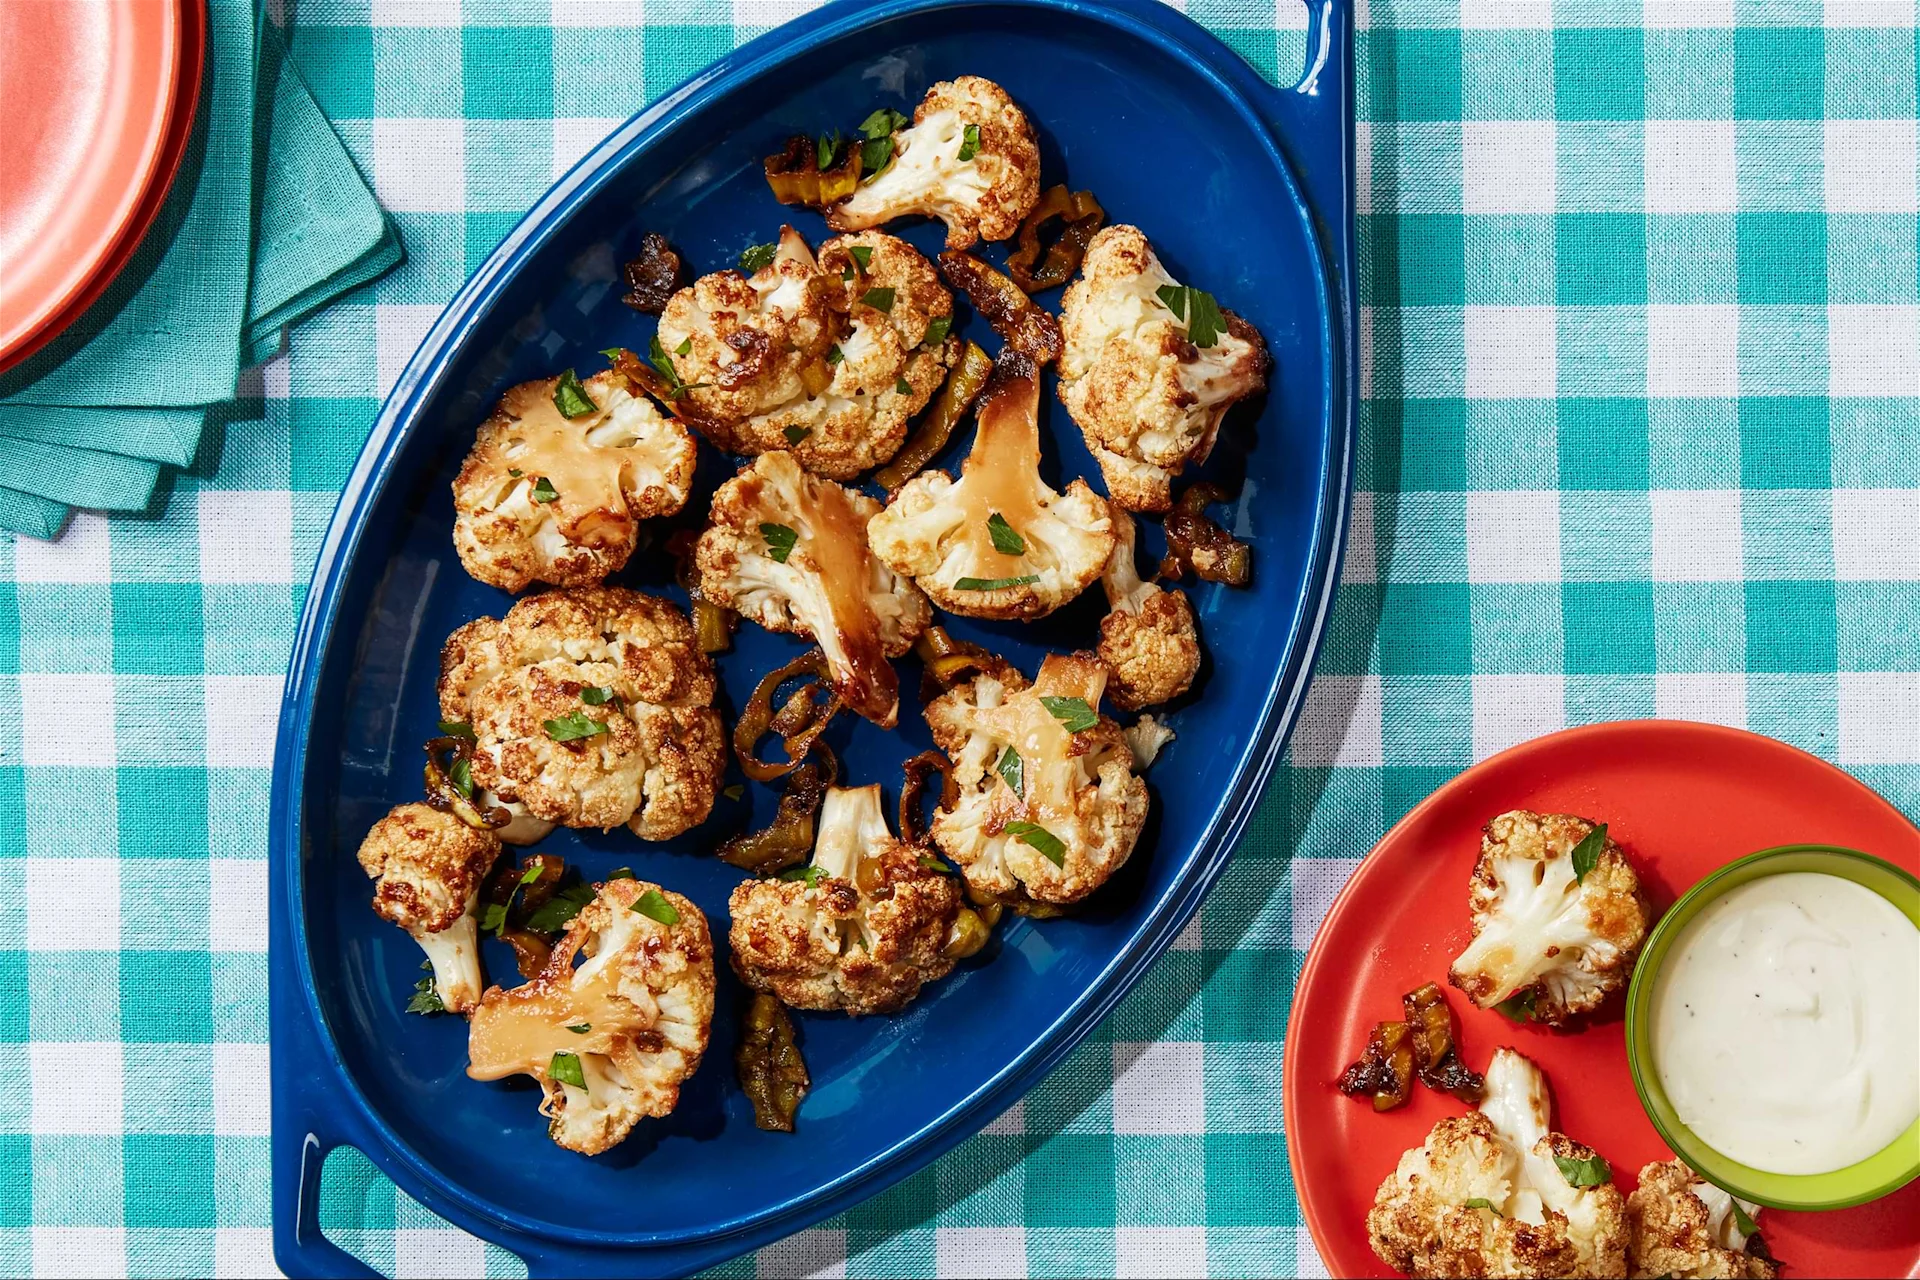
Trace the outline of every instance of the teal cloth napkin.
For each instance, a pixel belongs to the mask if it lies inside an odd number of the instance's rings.
[[[168,467],[187,467],[196,460],[211,407],[234,396],[239,371],[276,353],[286,328],[393,266],[403,257],[399,237],[291,62],[277,28],[257,23],[252,0],[208,0],[209,39],[199,127],[163,213],[132,261],[95,307],[53,345],[0,379],[0,460],[14,487],[0,490],[0,527],[42,538],[57,535],[71,506],[142,512],[152,504]]]

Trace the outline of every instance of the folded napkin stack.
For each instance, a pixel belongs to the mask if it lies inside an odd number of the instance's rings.
[[[48,347],[0,377],[0,528],[43,539],[58,535],[72,507],[141,513],[156,503],[167,469],[193,465],[208,423],[236,395],[239,372],[276,354],[286,328],[392,267],[403,256],[398,235],[287,57],[279,31],[256,21],[255,0],[207,0],[208,31],[202,90],[193,137],[162,212],[127,266],[89,311]]]

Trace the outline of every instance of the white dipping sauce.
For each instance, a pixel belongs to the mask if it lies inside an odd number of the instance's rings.
[[[1756,1169],[1783,1174],[1816,1174],[1846,1167],[1883,1149],[1920,1116],[1920,931],[1891,902],[1856,882],[1828,874],[1794,871],[1748,881],[1710,903],[1683,929],[1666,955],[1652,998],[1652,1052],[1658,1077],[1681,1120],[1714,1150]]]

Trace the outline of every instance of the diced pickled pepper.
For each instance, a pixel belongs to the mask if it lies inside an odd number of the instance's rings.
[[[810,1080],[787,1011],[775,997],[763,992],[754,995],[745,1015],[736,1063],[741,1086],[754,1106],[756,1125],[765,1131],[794,1132],[797,1107],[810,1089]]]

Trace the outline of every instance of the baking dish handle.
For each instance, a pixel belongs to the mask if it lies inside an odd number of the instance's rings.
[[[272,1141],[275,1255],[283,1271],[289,1276],[323,1278],[327,1280],[381,1280],[378,1272],[325,1237],[320,1227],[319,1210],[322,1170],[328,1154],[337,1147],[354,1144],[330,1135],[325,1123],[310,1112],[307,1123],[284,1124],[288,1117],[276,1117]]]
[[[1350,322],[1353,311],[1352,203],[1355,185],[1354,0],[1304,0],[1308,12],[1307,55],[1299,81],[1288,87],[1269,89],[1264,96],[1271,122],[1296,173],[1338,273],[1343,310]]]

